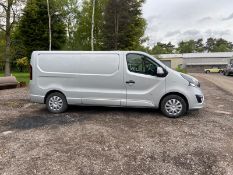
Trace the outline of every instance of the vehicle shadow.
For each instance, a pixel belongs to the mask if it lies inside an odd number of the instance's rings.
[[[109,117],[113,119],[117,117],[126,120],[129,118],[141,118],[145,116],[156,118],[164,117],[159,110],[155,109],[141,108],[130,108],[108,107],[96,107],[76,106],[70,106],[66,113],[58,114],[52,114],[48,112],[46,108],[41,108],[36,110],[32,113],[28,113],[22,114],[16,118],[12,119],[9,121],[1,123],[0,131],[16,129],[21,130],[25,130],[43,127],[54,126],[65,125],[69,125],[75,123],[81,124],[87,121],[96,120],[100,117],[103,119],[106,117]]]

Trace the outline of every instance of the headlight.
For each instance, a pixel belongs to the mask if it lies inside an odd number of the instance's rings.
[[[197,87],[195,86],[200,87],[200,84],[198,80],[193,77],[186,74],[181,73],[181,76],[186,80],[189,82],[189,86],[190,86]]]

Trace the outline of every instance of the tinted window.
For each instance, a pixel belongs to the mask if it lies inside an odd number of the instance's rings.
[[[127,60],[128,70],[131,72],[133,72],[148,75],[152,75],[152,76],[156,75],[158,65],[147,57],[143,55],[139,54],[128,54],[127,56]]]

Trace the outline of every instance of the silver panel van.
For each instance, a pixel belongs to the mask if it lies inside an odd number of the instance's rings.
[[[30,89],[30,97],[32,102],[42,103],[46,104],[48,110],[53,113],[60,113],[66,111],[68,105],[85,105],[127,107],[138,107],[159,108],[166,116],[175,118],[183,115],[189,110],[198,109],[202,108],[204,103],[204,97],[200,88],[200,84],[197,79],[189,75],[177,72],[167,67],[161,62],[147,53],[134,51],[118,51],[94,52],[72,51],[34,51],[31,58]]]

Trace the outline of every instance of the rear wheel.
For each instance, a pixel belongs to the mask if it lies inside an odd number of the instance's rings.
[[[46,106],[48,110],[49,111],[53,113],[61,113],[66,111],[68,107],[67,101],[65,96],[61,93],[57,92],[49,94],[46,100]]]
[[[179,117],[183,115],[187,112],[187,105],[184,99],[181,97],[177,95],[168,95],[162,100],[161,105],[161,110],[163,113],[165,115],[170,118],[175,118]]]
[[[205,73],[207,74],[211,72],[209,71],[208,69]]]

